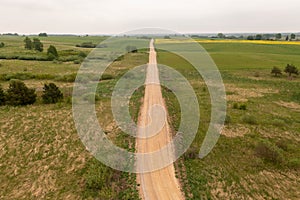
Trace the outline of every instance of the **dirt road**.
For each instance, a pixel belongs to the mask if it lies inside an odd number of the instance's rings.
[[[157,119],[152,119],[149,115],[149,111],[152,106],[161,106],[166,109],[162,96],[157,65],[155,48],[154,47],[154,40],[151,40],[150,45],[149,63],[147,68],[146,83],[144,101],[140,111],[139,122],[138,122],[140,126],[145,127],[151,123],[151,127],[146,133],[153,135],[152,131],[156,131],[159,130],[158,133],[151,137],[147,138],[137,138],[136,143],[136,148],[138,153],[154,152],[167,144],[171,139],[171,135],[166,116],[161,117],[160,119],[166,121],[160,129],[156,128],[162,124],[161,122],[160,125],[152,124],[158,122]],[[180,188],[180,185],[175,176],[174,165],[170,165],[165,168],[153,172],[137,174],[137,183],[140,185],[139,188],[140,197],[145,200],[183,200],[184,198]],[[153,165],[154,160],[145,161],[141,159],[137,161],[137,165]],[[154,159],[156,162],[163,162],[164,157]],[[144,132],[138,131],[138,135],[145,134]]]

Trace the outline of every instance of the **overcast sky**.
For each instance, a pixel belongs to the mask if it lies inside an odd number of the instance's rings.
[[[190,0],[93,0],[0,0],[1,11],[0,14],[0,32],[35,33],[43,32],[52,33],[104,34],[119,33],[141,28],[154,27],[173,30],[182,33],[241,32],[300,32],[300,0]]]

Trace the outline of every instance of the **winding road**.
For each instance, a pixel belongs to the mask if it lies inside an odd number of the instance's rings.
[[[141,137],[137,137],[136,142],[136,151],[139,153],[148,153],[156,151],[167,144],[172,138],[166,115],[159,119],[166,121],[163,124],[156,119],[151,119],[150,114],[149,116],[150,110],[153,106],[160,106],[166,110],[166,106],[162,95],[157,64],[155,46],[153,38],[150,43],[150,51],[145,84],[145,94],[139,117],[139,126],[144,127],[151,125],[152,127],[146,134],[151,134],[151,137],[145,138]],[[172,164],[164,168],[153,172],[137,174],[137,182],[139,185],[139,191],[140,197],[144,200],[184,200],[184,197],[181,191],[179,182],[175,176],[175,170],[173,164]],[[142,159],[137,161],[137,165],[154,165],[154,162],[164,162],[164,159],[171,159],[162,157],[152,160],[146,161]],[[146,132],[138,131],[138,135],[144,134]],[[156,128],[162,124],[161,129]],[[156,134],[150,131],[156,131]]]

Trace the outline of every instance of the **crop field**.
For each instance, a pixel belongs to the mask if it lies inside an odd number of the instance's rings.
[[[175,163],[176,175],[179,179],[187,199],[300,199],[300,148],[300,76],[289,79],[285,73],[275,78],[270,72],[275,65],[283,71],[287,64],[293,64],[300,69],[300,45],[296,42],[237,42],[229,40],[197,40],[207,51],[218,66],[225,85],[227,97],[227,115],[225,124],[219,140],[211,153],[203,159],[198,159],[198,153],[210,121],[210,102],[208,90],[201,77],[189,63],[177,55],[157,49],[158,63],[170,66],[186,77],[193,87],[198,97],[201,117],[199,129],[194,142],[188,151]],[[88,54],[93,49],[75,46],[84,43],[98,44],[108,37],[102,36],[51,36],[39,38],[44,45],[44,51],[25,50],[23,41],[26,37],[16,36],[0,36],[0,42],[5,42],[5,47],[0,48],[0,83],[4,89],[8,88],[11,80],[22,80],[28,87],[37,89],[38,100],[32,105],[15,107],[6,105],[0,107],[0,199],[110,199],[114,200],[139,199],[135,174],[120,172],[107,167],[91,156],[79,139],[72,116],[72,106],[71,99],[73,83],[78,69],[84,58],[83,54]],[[134,152],[135,140],[121,131],[116,125],[111,112],[110,98],[115,84],[124,73],[134,67],[148,63],[148,50],[141,50],[136,53],[129,53],[111,64],[99,82],[96,105],[98,119],[106,134],[116,145]],[[170,90],[164,88],[163,93],[168,109],[171,127],[175,133],[180,121],[180,108],[175,96]],[[54,82],[64,94],[64,100],[55,104],[43,104],[41,100],[43,84]],[[136,122],[143,95],[143,86],[133,94],[130,104],[130,112]],[[47,60],[47,48],[53,44],[57,49],[60,58],[52,61]],[[168,42],[173,43],[177,41],[158,39],[158,43]]]

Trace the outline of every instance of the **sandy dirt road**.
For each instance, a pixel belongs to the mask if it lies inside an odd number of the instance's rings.
[[[161,119],[165,121],[162,127],[157,129],[156,124],[152,124],[158,122],[157,119],[153,121],[149,115],[149,111],[152,106],[156,105],[166,108],[163,97],[162,96],[157,65],[155,48],[154,47],[154,40],[151,40],[150,45],[150,51],[145,86],[145,92],[143,104],[140,111],[139,122],[139,126],[144,127],[151,124],[152,128],[146,134],[154,134],[150,131],[155,131],[158,133],[153,136],[148,138],[136,138],[136,149],[138,153],[147,153],[156,151],[160,149],[170,141],[172,136],[169,130],[167,119],[164,115]],[[144,200],[183,200],[184,197],[181,191],[179,182],[175,176],[175,170],[173,164],[161,169],[153,172],[137,174],[137,182],[139,185],[139,191],[140,197]],[[137,161],[137,165],[153,165],[154,160],[145,161],[141,159]],[[155,162],[163,162],[163,156],[160,158],[155,158]],[[138,135],[145,134],[145,132],[138,131]],[[157,123],[161,125],[163,123]]]

